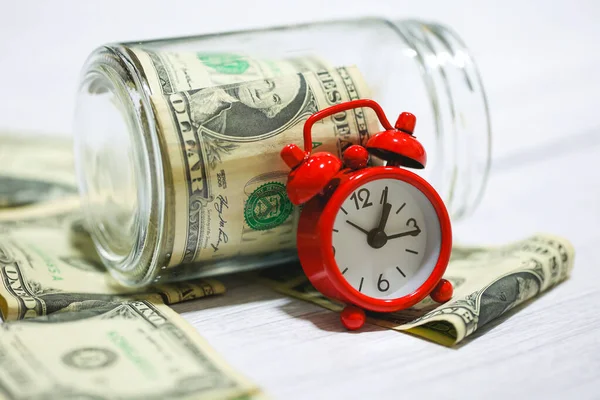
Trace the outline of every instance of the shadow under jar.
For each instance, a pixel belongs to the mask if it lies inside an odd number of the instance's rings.
[[[296,260],[295,239],[299,210],[293,207],[284,193],[288,169],[278,155],[283,145],[302,142],[302,124],[310,114],[339,102],[368,97],[380,103],[392,121],[403,110],[417,115],[416,135],[428,151],[428,166],[419,172],[439,191],[455,221],[473,211],[484,191],[490,165],[491,130],[485,94],[475,64],[461,40],[445,26],[417,21],[390,21],[382,19],[362,19],[190,37],[106,45],[94,50],[84,67],[79,88],[75,121],[75,148],[78,179],[87,226],[105,265],[121,283],[131,286],[241,271]],[[350,143],[363,143],[380,129],[373,116],[359,110],[334,116],[314,130],[313,147],[339,155]]]

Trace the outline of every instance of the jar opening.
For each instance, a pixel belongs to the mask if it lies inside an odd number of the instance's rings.
[[[152,203],[159,201],[153,193],[153,185],[156,180],[153,174],[152,158],[147,155],[152,153],[143,139],[139,105],[138,92],[128,86],[120,71],[105,60],[112,56],[103,49],[92,55],[82,78],[78,94],[75,127],[75,150],[79,184],[83,211],[97,250],[113,274],[127,272],[128,277],[134,272],[145,275],[147,271],[131,271],[140,268],[139,258],[150,256],[139,250],[145,248],[154,252],[158,246],[155,242],[150,243],[157,232],[149,232],[151,215],[157,209]],[[100,57],[104,63],[97,62]]]
[[[491,131],[489,111],[486,97],[477,68],[464,43],[453,31],[442,25],[409,20],[395,21],[392,26],[414,50],[413,57],[419,66],[422,79],[429,97],[430,106],[435,123],[435,145],[429,155],[431,175],[429,179],[440,193],[453,219],[459,219],[471,213],[477,206],[484,192],[491,164]]]

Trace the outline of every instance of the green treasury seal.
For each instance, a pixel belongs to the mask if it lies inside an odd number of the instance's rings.
[[[293,210],[293,206],[286,194],[286,187],[282,183],[276,182],[270,182],[260,186],[249,196],[244,209],[244,218],[249,227],[255,230],[268,230],[282,224],[289,217]]]

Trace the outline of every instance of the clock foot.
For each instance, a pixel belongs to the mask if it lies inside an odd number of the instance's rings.
[[[435,301],[439,303],[444,303],[448,301],[452,298],[453,292],[453,286],[451,282],[445,279],[441,279],[440,281],[434,289],[430,294],[431,298]]]
[[[349,305],[345,307],[340,316],[343,325],[349,330],[356,330],[361,328],[364,324],[366,317],[364,310],[355,306]]]

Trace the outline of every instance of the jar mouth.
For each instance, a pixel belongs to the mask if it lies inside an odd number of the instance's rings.
[[[491,125],[487,100],[478,69],[466,46],[456,33],[444,26],[438,24],[412,20],[402,20],[389,23],[414,51],[413,57],[419,66],[420,73],[427,91],[434,118],[436,134],[435,157],[429,158],[432,174],[429,178],[444,200],[453,219],[463,218],[474,211],[483,196],[491,165]]]
[[[96,248],[109,271],[120,281],[128,285],[143,285],[152,279],[152,264],[156,264],[156,256],[162,236],[164,204],[164,191],[157,187],[163,184],[159,149],[150,135],[144,134],[152,120],[147,118],[149,106],[143,96],[144,91],[139,89],[139,83],[123,64],[122,59],[110,48],[100,48],[93,53],[86,64],[79,88],[75,124],[75,157],[79,188],[84,216]]]

